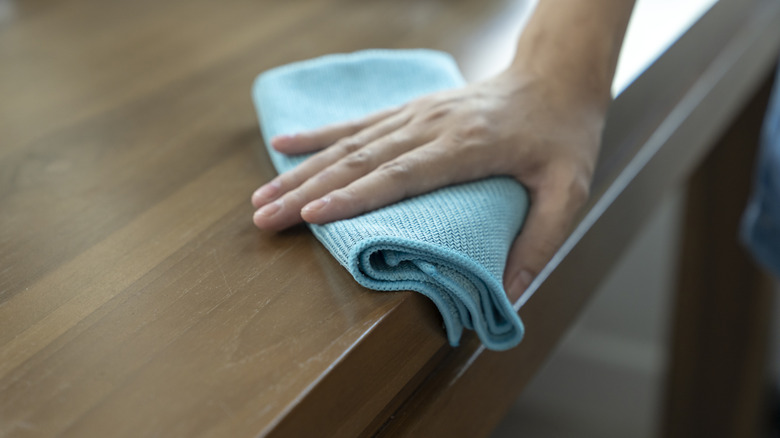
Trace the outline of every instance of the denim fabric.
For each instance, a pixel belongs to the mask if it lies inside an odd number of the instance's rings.
[[[752,196],[743,216],[741,233],[743,240],[758,261],[780,279],[780,68],[778,74],[767,111],[761,135],[761,141]]]

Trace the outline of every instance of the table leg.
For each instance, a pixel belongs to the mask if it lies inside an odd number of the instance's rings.
[[[758,437],[763,425],[766,388],[766,368],[773,293],[770,280],[755,264],[737,238],[738,226],[752,183],[753,164],[760,128],[771,87],[771,80],[764,84],[726,131],[710,154],[691,178],[688,192],[682,253],[672,330],[671,351],[661,432],[666,437]]]

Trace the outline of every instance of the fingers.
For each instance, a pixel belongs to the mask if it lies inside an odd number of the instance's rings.
[[[283,135],[277,136],[271,139],[271,146],[278,151],[283,153],[292,155],[312,152],[326,147],[335,143],[339,140],[353,135],[370,126],[374,125],[387,118],[399,112],[401,108],[391,108],[370,115],[362,119],[348,121],[331,125],[325,126],[321,128],[291,135]]]
[[[391,160],[385,162],[374,170],[342,188],[332,191],[322,198],[314,200],[303,207],[301,214],[304,220],[311,223],[325,223],[351,217],[380,208],[406,198],[428,192],[448,184],[454,184],[470,178],[470,174],[462,169],[466,167],[474,167],[474,163],[465,161],[455,157],[436,152],[446,150],[438,144],[442,140],[437,140]]]
[[[585,202],[588,196],[587,179],[568,169],[562,168],[545,179],[547,182],[532,194],[531,207],[522,230],[510,249],[504,279],[507,294],[512,302],[517,300],[560,247],[568,235],[573,220],[577,212]]]
[[[404,130],[399,130],[380,138],[369,144],[350,153],[312,176],[303,176],[304,180],[299,186],[257,211],[254,217],[255,224],[260,228],[273,229],[282,229],[302,221],[301,211],[304,206],[315,200],[333,191],[345,187],[349,187],[353,182],[370,173],[375,169],[385,167],[382,163],[391,162],[399,155],[418,146],[419,137],[406,135]]]
[[[360,150],[366,145],[386,135],[403,127],[408,119],[402,115],[396,114],[368,127],[353,135],[341,139],[331,146],[311,156],[298,166],[280,175],[254,192],[251,198],[251,202],[255,208],[259,208],[277,199],[286,193],[297,188],[309,179],[329,166],[341,159]]]

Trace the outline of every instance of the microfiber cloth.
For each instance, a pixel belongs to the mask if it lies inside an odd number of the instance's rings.
[[[773,273],[776,277],[780,279],[780,68],[775,81],[773,92],[763,125],[754,186],[752,195],[742,219],[742,238],[758,261]]]
[[[527,191],[510,177],[493,177],[485,180],[448,187],[402,201],[357,217],[323,225],[308,225],[315,236],[362,286],[379,291],[414,290],[430,298],[441,313],[450,345],[457,346],[464,328],[473,329],[487,348],[501,351],[517,345],[523,336],[523,324],[503,291],[502,278],[509,247],[518,233],[528,208]],[[282,66],[265,72],[255,80],[252,92],[266,146],[278,134],[292,134],[367,115],[435,91],[461,86],[464,80],[451,56],[437,51],[417,49],[413,50],[369,50],[346,54],[335,54]],[[276,171],[283,172],[294,167],[305,159],[307,155],[287,156],[267,147]]]

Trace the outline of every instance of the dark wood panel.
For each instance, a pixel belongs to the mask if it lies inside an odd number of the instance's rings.
[[[447,50],[465,61],[475,42],[492,34],[495,23],[517,12],[520,1],[293,1],[195,0],[114,2],[33,0],[12,3],[0,24],[0,375],[0,436],[229,436],[350,435],[422,430],[485,434],[553,347],[664,189],[678,183],[703,156],[719,129],[700,129],[704,122],[727,121],[772,61],[779,37],[764,21],[777,19],[777,5],[768,1],[722,1],[710,25],[698,26],[682,49],[672,50],[618,100],[607,135],[592,206],[599,221],[582,224],[569,252],[545,278],[522,311],[530,332],[522,346],[508,353],[484,353],[471,335],[460,349],[449,349],[432,304],[412,293],[375,293],[362,289],[302,227],[276,235],[253,229],[248,194],[274,173],[264,153],[248,91],[255,74],[273,66],[322,54],[372,47],[429,47]],[[662,135],[666,136],[650,162],[637,165],[635,160]],[[637,172],[627,186],[614,183],[624,171]],[[686,110],[681,126],[673,123],[680,107]],[[650,99],[660,83],[667,85],[655,100]],[[685,59],[695,68],[677,73]],[[485,70],[465,63],[465,71]]]
[[[608,154],[620,155],[615,160],[624,164],[613,166],[609,160],[599,168],[594,197],[582,220],[559,254],[520,300],[520,313],[529,328],[521,348],[498,354],[483,349],[474,338],[454,353],[381,430],[379,436],[483,436],[488,434],[577,317],[581,308],[603,279],[666,192],[685,183],[732,120],[773,69],[780,46],[780,30],[774,25],[780,17],[780,5],[772,1],[756,1],[741,10],[734,6],[747,6],[746,2],[721,2],[682,39],[616,101],[608,120],[604,146]],[[657,97],[663,101],[650,103],[655,108],[669,108],[660,114],[646,110],[649,90],[660,90]],[[673,78],[668,75],[692,52],[709,53],[709,58],[694,56],[684,69],[677,68]],[[733,32],[725,40],[716,35],[729,28]],[[670,88],[675,94],[662,90],[673,79]],[[718,45],[718,50],[711,50],[710,42]]]
[[[739,224],[752,186],[754,162],[760,132],[773,80],[767,80],[746,108],[731,125],[701,166],[691,178],[687,193],[685,227],[680,267],[679,290],[675,300],[672,349],[664,414],[664,437],[712,436],[725,437],[752,437],[765,435],[763,401],[768,384],[767,360],[774,293],[771,278],[759,269],[738,239]]]

